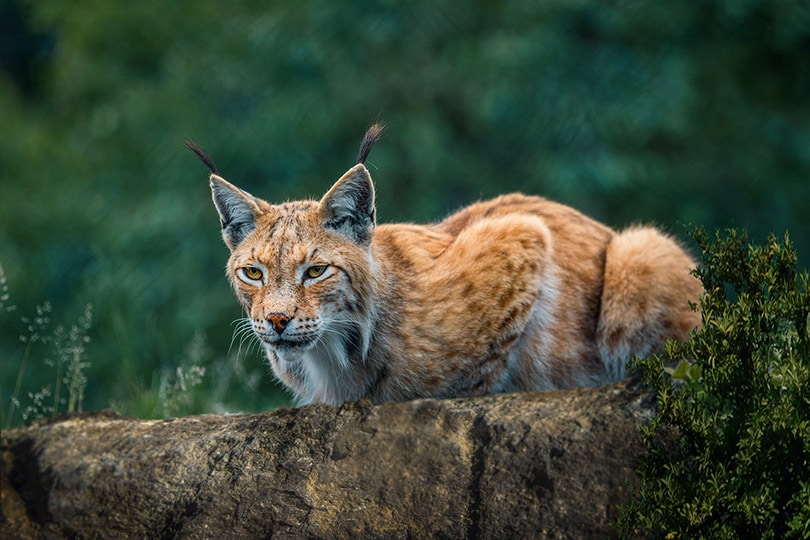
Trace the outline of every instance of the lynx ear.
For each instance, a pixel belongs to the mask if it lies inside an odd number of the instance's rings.
[[[349,170],[340,178],[320,201],[320,209],[323,226],[345,236],[362,245],[367,245],[370,241],[376,224],[375,211],[375,195],[371,177],[363,164],[358,164]]]
[[[259,201],[255,197],[231,184],[216,174],[211,174],[210,179],[213,200],[219,214],[223,238],[228,248],[232,251],[256,228],[255,221],[260,212]]]

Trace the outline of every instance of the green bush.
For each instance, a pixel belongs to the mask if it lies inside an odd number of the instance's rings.
[[[652,536],[671,538],[808,538],[810,534],[810,296],[807,273],[796,274],[796,254],[787,236],[782,244],[772,236],[764,247],[749,246],[746,234],[730,231],[713,239],[702,230],[693,235],[704,253],[702,267],[695,271],[706,289],[701,304],[704,326],[685,344],[670,343],[662,356],[633,362],[647,384],[655,391],[660,411],[642,430],[647,451],[637,472],[641,484],[632,501],[623,510],[618,524],[627,536],[642,531]],[[676,368],[666,367],[680,361]]]

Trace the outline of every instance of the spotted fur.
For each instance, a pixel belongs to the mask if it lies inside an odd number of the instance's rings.
[[[634,227],[618,233],[568,207],[539,197],[513,194],[474,204],[433,225],[376,224],[374,187],[364,161],[380,131],[369,132],[362,143],[357,165],[348,170],[319,201],[298,201],[274,205],[248,194],[217,175],[210,159],[195,145],[212,170],[210,180],[214,202],[220,215],[223,238],[231,252],[227,272],[237,296],[248,315],[276,376],[291,390],[300,403],[323,402],[336,404],[368,397],[375,403],[424,397],[442,398],[500,392],[555,389],[599,384],[624,378],[627,359],[660,351],[666,338],[685,339],[701,317],[687,305],[701,294],[700,284],[688,271],[696,264],[675,241],[652,227]]]

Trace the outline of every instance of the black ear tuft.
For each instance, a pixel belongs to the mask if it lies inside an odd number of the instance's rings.
[[[218,174],[218,171],[215,165],[211,159],[203,149],[197,144],[193,140],[187,139],[184,144],[186,148],[193,152],[208,168],[212,174]]]
[[[356,164],[364,164],[373,146],[380,137],[384,129],[384,125],[381,123],[376,123],[369,127],[364,136],[358,153]]]

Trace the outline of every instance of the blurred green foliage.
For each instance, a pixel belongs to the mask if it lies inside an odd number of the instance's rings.
[[[319,195],[351,164],[364,129],[379,116],[389,128],[368,162],[377,185],[380,221],[433,220],[475,199],[518,190],[560,200],[616,227],[637,221],[655,222],[680,235],[689,222],[711,227],[746,226],[755,238],[788,229],[805,266],[810,249],[810,12],[805,1],[784,0],[596,2],[592,0],[471,2],[378,0],[367,2],[147,1],[124,4],[95,0],[0,0],[0,112],[0,263],[5,267],[12,311],[0,313],[0,398],[7,400],[14,387],[26,329],[19,316],[30,316],[41,301],[51,301],[53,319],[69,327],[91,303],[94,316],[87,352],[85,409],[116,405],[131,414],[158,415],[156,402],[191,346],[208,370],[186,412],[265,409],[285,400],[258,354],[228,352],[240,311],[222,275],[226,256],[202,165],[181,146],[191,137],[207,149],[225,177],[270,201]],[[25,384],[35,391],[51,381],[53,375],[30,368]]]

